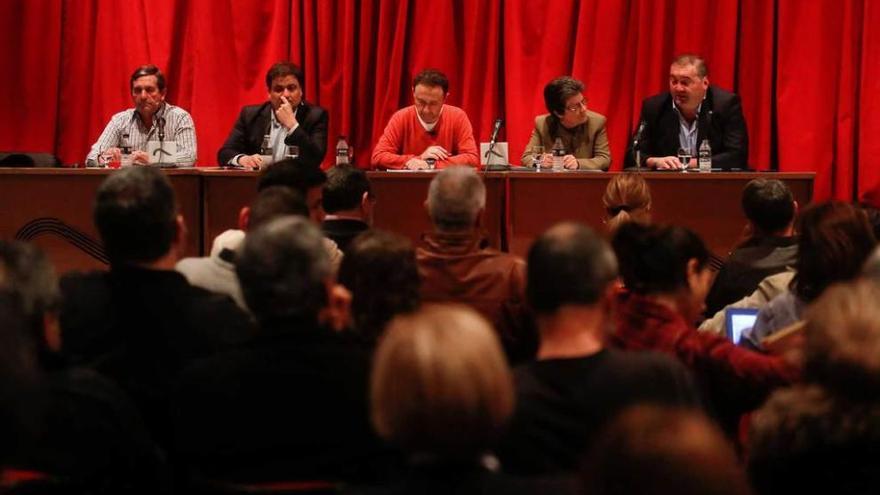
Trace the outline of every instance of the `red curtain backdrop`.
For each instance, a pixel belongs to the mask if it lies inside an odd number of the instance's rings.
[[[80,162],[112,114],[131,105],[127,79],[136,65],[157,63],[168,77],[168,100],[191,111],[197,126],[200,165],[215,165],[217,151],[242,106],[266,99],[264,73],[273,62],[289,58],[305,67],[306,98],[330,110],[330,148],[341,133],[349,137],[359,165],[367,165],[371,149],[394,110],[411,103],[410,77],[422,67],[437,67],[450,75],[450,102],[467,110],[479,140],[486,141],[496,116],[506,118],[502,138],[509,141],[512,162],[517,163],[536,116],[545,112],[541,89],[551,78],[568,73],[586,82],[589,107],[607,116],[614,170],[619,168],[643,98],[666,89],[667,66],[674,53],[701,52],[709,62],[711,82],[741,94],[750,137],[750,165],[758,170],[816,171],[816,198],[867,199],[880,204],[880,2],[872,0],[572,0],[263,0],[0,0],[0,35],[2,43],[0,150],[53,151],[67,164]]]

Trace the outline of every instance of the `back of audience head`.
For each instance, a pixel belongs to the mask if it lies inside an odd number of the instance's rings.
[[[368,223],[372,223],[372,207],[374,199],[369,179],[364,171],[351,166],[338,166],[330,169],[327,173],[327,180],[323,187],[323,209],[328,214],[336,214],[344,212],[357,215],[360,219]]]
[[[486,203],[486,189],[481,177],[470,167],[455,166],[441,170],[432,180],[430,184],[426,203],[430,217],[436,229],[442,232],[452,233],[469,231],[476,227],[481,213]]]
[[[745,187],[742,194],[741,203],[743,211],[749,221],[753,227],[756,234],[763,235],[790,235],[797,210],[797,204],[790,189],[783,181],[775,179],[753,179]]]
[[[61,297],[54,268],[46,255],[35,246],[21,242],[0,240],[0,290],[6,291],[18,305],[27,330],[26,338],[40,359],[60,350],[60,330],[58,324]]]
[[[102,240],[111,264],[147,264],[171,254],[176,258],[180,255],[185,229],[182,217],[178,214],[174,191],[169,181],[159,170],[148,167],[132,167],[114,172],[98,188],[94,209],[94,221]]]
[[[332,276],[330,260],[324,247],[322,233],[314,224],[304,218],[287,216],[275,219],[249,232],[245,239],[244,246],[235,266],[245,301],[260,324],[269,325],[276,323],[296,323],[306,325],[317,325],[321,310],[328,305]]]
[[[723,495],[746,495],[752,493],[745,474],[739,465],[734,452],[721,432],[704,416],[694,411],[664,408],[656,406],[636,406],[625,411],[609,424],[594,444],[582,470],[584,493],[599,495],[651,495],[655,494],[700,495],[706,494]]]
[[[711,283],[711,271],[709,267],[710,253],[698,235],[686,228],[673,226],[648,226],[630,222],[621,226],[611,241],[620,266],[620,273],[624,284],[629,291],[644,295],[675,295],[679,310],[685,317],[694,319],[702,312],[705,298]]]
[[[588,227],[574,223],[562,223],[550,228],[532,244],[528,254],[527,273],[527,298],[532,309],[539,315],[549,315],[568,305],[589,306],[598,305],[617,276],[617,262],[609,245]]]
[[[817,298],[825,288],[837,281],[850,280],[859,274],[866,260],[876,245],[874,234],[864,211],[849,204],[837,201],[809,205],[800,215],[798,226],[799,239],[798,248],[798,258],[795,266],[796,270],[791,286],[795,294],[805,302],[810,302]]]
[[[323,186],[327,180],[327,175],[318,167],[305,165],[299,158],[287,158],[276,163],[266,169],[262,172],[258,181],[258,192],[272,186],[283,186],[292,188],[300,193],[305,199],[310,212],[310,216],[313,221],[320,224],[325,216],[323,208]]]
[[[338,276],[339,280],[352,294],[352,314],[354,322],[354,330],[369,342],[375,342],[388,322],[396,315],[413,311],[418,307],[420,300],[419,288],[420,283],[413,246],[409,240],[399,235],[378,230],[370,230],[361,234],[354,239],[340,267]]]
[[[652,201],[649,186],[641,174],[624,173],[613,176],[607,186],[603,198],[603,203],[606,213],[606,224],[609,231],[613,233],[624,223],[631,221],[642,223],[649,223]]]
[[[514,396],[512,377],[496,335],[490,324],[473,310],[462,306],[426,306],[415,313],[395,318],[380,341],[374,360],[371,382],[371,400],[373,424],[380,436],[411,454],[424,454],[445,459],[475,459],[489,450],[513,410]]]
[[[273,219],[282,216],[294,215],[309,218],[309,211],[304,198],[299,192],[291,188],[280,186],[271,186],[261,190],[250,206],[242,209],[239,223],[243,230],[250,230],[255,229]]]
[[[760,409],[752,413],[748,438],[748,470],[755,492],[766,495],[816,493],[875,494],[880,478],[879,458],[877,446],[880,441],[880,404],[870,396],[857,401],[842,400],[837,392],[816,384],[801,384],[793,387],[776,390]]]
[[[880,286],[868,280],[858,280],[853,282],[836,284],[828,288],[805,312],[806,323],[804,352],[806,380],[820,384],[833,393],[855,400],[880,397],[880,304]]]

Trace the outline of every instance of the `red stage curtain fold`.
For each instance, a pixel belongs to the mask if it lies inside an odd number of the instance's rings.
[[[255,3],[243,0],[135,0],[0,0],[4,68],[0,150],[53,151],[66,163],[81,162],[111,115],[131,105],[127,79],[136,65],[157,63],[168,76],[168,101],[190,110],[197,125],[200,164],[211,166],[242,105],[265,101],[264,73],[274,61],[290,59],[304,66],[306,97],[330,111],[330,165],[337,135],[346,134],[360,166],[368,166],[371,150],[394,111],[411,103],[410,78],[424,66],[446,71],[451,83],[449,102],[468,111],[478,141],[487,141],[495,117],[506,118],[501,137],[509,142],[511,162],[518,163],[537,114],[546,113],[541,90],[551,78],[568,73],[585,81],[590,108],[607,116],[614,170],[619,168],[643,98],[666,89],[668,65],[674,53],[697,52],[708,58],[711,83],[740,93],[750,135],[750,163],[753,168],[817,172],[815,198],[863,199],[880,204],[880,118],[880,77],[880,6],[870,0],[558,0],[536,3],[523,0],[269,0]]]

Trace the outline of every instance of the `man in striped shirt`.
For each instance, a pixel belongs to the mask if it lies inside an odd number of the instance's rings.
[[[147,164],[151,162],[148,152],[148,143],[152,141],[176,143],[177,151],[173,158],[152,161],[170,162],[186,167],[193,166],[196,160],[197,148],[193,119],[188,112],[165,101],[166,92],[165,77],[155,65],[145,65],[136,69],[129,80],[134,108],[125,110],[114,115],[86,157],[87,166],[97,166],[99,155],[110,161],[120,161],[122,154],[122,148],[128,146],[131,150],[131,159],[134,164]]]

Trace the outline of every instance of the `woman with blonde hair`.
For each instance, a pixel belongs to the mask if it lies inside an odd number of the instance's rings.
[[[614,233],[622,224],[633,221],[644,224],[650,223],[650,213],[652,202],[649,186],[642,175],[634,173],[622,173],[612,176],[607,186],[603,198],[603,203],[606,213],[605,222],[610,233]]]
[[[513,479],[496,473],[499,464],[490,451],[514,407],[513,379],[496,334],[486,320],[473,310],[464,306],[427,305],[415,313],[399,316],[393,320],[380,340],[374,359],[371,381],[371,407],[373,424],[380,436],[406,453],[410,469],[405,479],[379,493],[481,493],[541,493],[537,488],[531,489],[538,482]],[[545,482],[540,488],[549,488]]]

